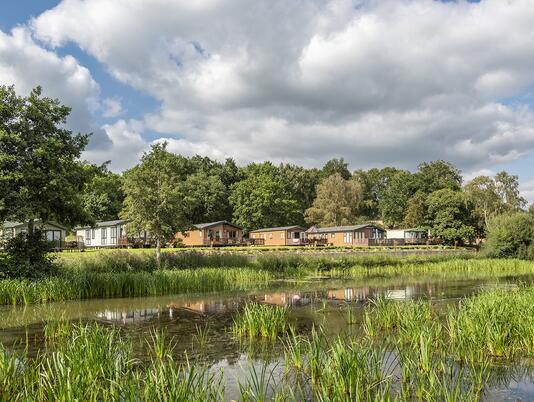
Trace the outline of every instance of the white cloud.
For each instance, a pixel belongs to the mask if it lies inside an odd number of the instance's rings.
[[[534,112],[527,106],[507,106],[502,99],[522,95],[534,82],[534,3],[530,0],[484,0],[479,3],[414,0],[329,0],[282,1],[206,0],[193,2],[126,0],[65,0],[30,23],[36,36],[51,46],[61,46],[72,41],[104,64],[113,76],[162,102],[159,111],[146,115],[143,128],[158,131],[169,140],[171,149],[186,154],[201,153],[217,157],[232,156],[243,162],[267,159],[317,165],[334,156],[343,156],[355,167],[394,165],[412,167],[424,160],[447,158],[469,172],[516,159],[534,152]]]
[[[69,128],[75,131],[86,132],[92,132],[91,147],[100,148],[107,144],[107,138],[102,130],[94,123],[91,111],[98,107],[99,88],[88,69],[80,65],[76,59],[69,55],[61,57],[54,52],[43,48],[34,41],[29,30],[22,27],[17,27],[9,34],[0,31],[0,84],[7,85],[14,85],[19,94],[26,95],[37,85],[42,85],[44,95],[59,99],[65,104],[72,108],[68,123]]]
[[[137,163],[142,153],[148,149],[148,145],[141,135],[144,127],[142,122],[134,120],[125,121],[121,119],[113,124],[104,125],[103,128],[111,144],[105,149],[88,149],[83,153],[82,158],[100,164],[111,160],[110,168],[114,171],[120,172],[131,167]]]
[[[113,118],[118,116],[124,112],[121,101],[119,98],[107,98],[102,101],[103,114],[102,112],[103,117],[108,118]]]

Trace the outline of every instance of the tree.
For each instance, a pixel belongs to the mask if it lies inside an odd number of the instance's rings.
[[[311,207],[316,196],[316,187],[320,180],[320,171],[317,169],[306,169],[299,166],[288,164],[280,165],[279,169],[280,173],[289,186],[294,198],[298,201],[300,210],[303,211]],[[300,214],[300,221],[295,223],[304,224],[304,215]]]
[[[113,173],[108,170],[106,165],[104,165],[95,170],[90,181],[86,184],[81,198],[83,207],[93,221],[102,221],[119,219],[118,218],[123,205],[124,195],[122,188],[122,178],[120,175]]]
[[[407,228],[417,228],[421,227],[425,225],[426,211],[426,195],[421,192],[417,192],[415,195],[410,198],[407,205],[406,214],[404,218],[403,225]]]
[[[399,171],[398,169],[390,167],[386,167],[382,169],[373,168],[367,171],[363,170],[358,170],[354,172],[354,177],[358,182],[362,189],[361,213],[366,217],[373,220],[380,219],[380,211],[379,204],[392,179]]]
[[[233,222],[242,226],[248,231],[254,229],[275,226],[285,226],[292,222],[297,222],[301,219],[298,202],[294,197],[288,185],[275,166],[268,162],[261,164],[250,164],[245,170],[245,178],[231,187],[231,193],[229,199],[230,203],[233,208]]]
[[[125,194],[124,207],[121,213],[121,218],[131,220],[132,226],[139,230],[147,231],[156,242],[156,255],[158,267],[161,263],[161,246],[173,238],[177,232],[188,230],[192,223],[189,219],[192,208],[187,197],[185,183],[188,170],[188,164],[187,159],[171,153],[166,150],[167,143],[153,145],[149,153],[144,153],[139,164],[124,173],[124,179],[123,190]]]
[[[404,220],[408,206],[408,202],[415,193],[417,188],[416,179],[415,175],[407,171],[398,171],[389,181],[379,201],[380,215],[386,227],[390,227],[395,228],[400,226]]]
[[[343,179],[347,180],[351,178],[351,174],[348,169],[348,165],[343,158],[337,159],[335,158],[328,161],[323,167],[321,173],[321,177],[323,180],[331,176],[336,174],[340,174]]]
[[[468,199],[473,206],[473,210],[474,216],[479,232],[483,233],[487,229],[490,219],[494,217],[502,211],[504,207],[503,201],[497,192],[496,182],[491,178],[487,176],[477,176],[464,187],[464,191]]]
[[[192,208],[189,214],[189,221],[196,223],[210,222],[227,219],[227,207],[228,203],[227,190],[219,177],[215,175],[209,175],[204,172],[199,172],[188,176],[184,183],[185,189],[186,202]]]
[[[486,243],[483,246],[483,252],[491,257],[502,258],[513,258],[534,259],[534,214],[523,212],[508,212],[490,219],[488,226]]]
[[[417,186],[419,191],[428,194],[441,189],[450,189],[456,191],[460,190],[462,182],[461,172],[450,163],[442,160],[437,160],[437,161],[421,163],[418,167],[418,172],[415,174],[418,182]]]
[[[74,134],[65,127],[71,109],[61,104],[59,100],[43,97],[41,87],[34,88],[28,97],[17,96],[14,87],[0,86],[0,185],[2,189],[0,193],[0,223],[8,219],[26,222],[28,226],[28,240],[34,239],[34,223],[37,218],[42,221],[53,220],[70,226],[87,222],[89,218],[82,208],[81,195],[88,177],[79,159],[88,141],[89,134]],[[28,253],[29,264],[34,266],[33,253]]]
[[[329,177],[317,186],[317,196],[311,208],[305,210],[305,218],[308,223],[323,226],[335,226],[353,224],[357,219],[358,209],[361,199],[362,194],[360,185],[354,180],[345,180],[340,173]]]
[[[514,175],[510,175],[504,171],[498,172],[495,177],[495,183],[496,191],[500,198],[504,206],[504,211],[518,211],[525,207],[527,202],[524,198],[520,196],[519,187],[518,176]]]
[[[430,228],[432,235],[441,239],[445,242],[451,244],[461,243],[465,240],[473,237],[475,230],[472,224],[470,211],[466,197],[462,192],[449,189],[442,189],[434,192],[428,196],[427,203],[427,224]]]

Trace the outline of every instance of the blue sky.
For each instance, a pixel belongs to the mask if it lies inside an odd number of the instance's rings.
[[[74,108],[70,126],[75,130],[95,132],[85,158],[95,162],[110,160],[112,169],[120,171],[133,165],[153,141],[168,141],[170,150],[187,155],[200,154],[219,159],[232,157],[240,163],[265,160],[320,166],[329,158],[343,156],[353,169],[392,165],[412,169],[424,160],[447,159],[458,165],[468,178],[480,173],[491,174],[503,169],[518,175],[525,195],[534,201],[534,50],[533,6],[529,1],[508,2],[485,0],[479,2],[414,0],[403,2],[388,0],[307,0],[297,4],[278,0],[249,3],[244,0],[181,2],[163,0],[153,3],[136,0],[109,3],[103,0],[21,0],[0,3],[0,84],[14,84],[22,92],[40,83],[49,95],[60,98]]]

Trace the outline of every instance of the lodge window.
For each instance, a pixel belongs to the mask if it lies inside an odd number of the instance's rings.
[[[102,245],[106,245],[107,241],[107,228],[101,228],[101,243]]]
[[[94,240],[96,236],[96,231],[97,230],[93,229],[91,231],[91,238]]]
[[[300,237],[300,232],[294,232],[293,234],[293,238],[295,239],[299,239]]]
[[[344,235],[344,243],[352,243],[353,237],[353,233],[351,232],[345,232]]]
[[[331,238],[335,238],[335,233],[332,233],[331,236]]]
[[[285,237],[285,233],[283,232],[281,232],[280,237],[282,239],[286,238]]]
[[[358,240],[363,240],[365,237],[365,235],[363,231],[358,231],[357,233],[356,231],[357,237]]]
[[[90,245],[91,241],[90,238],[90,230],[88,229],[86,230],[85,231],[85,243],[88,245]]]
[[[235,239],[236,237],[237,239],[237,231],[229,231],[228,234],[229,238]]]
[[[273,238],[273,234],[271,233],[269,233],[269,239],[272,239]]]
[[[117,242],[117,231],[115,227],[111,227],[110,230],[110,243],[112,244],[116,244]]]

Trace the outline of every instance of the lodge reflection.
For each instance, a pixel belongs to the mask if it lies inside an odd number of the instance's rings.
[[[104,320],[128,324],[160,319],[176,319],[182,314],[205,315],[209,316],[225,314],[232,314],[240,308],[245,302],[255,302],[286,307],[292,307],[296,308],[324,302],[330,303],[343,302],[363,303],[368,300],[380,297],[387,299],[400,300],[421,297],[430,297],[435,294],[439,294],[440,285],[411,285],[386,288],[352,287],[303,292],[294,291],[263,293],[233,298],[209,299],[196,300],[191,302],[177,301],[171,301],[159,307],[137,309],[129,311],[124,309],[118,310],[106,310],[96,313],[96,317]]]

